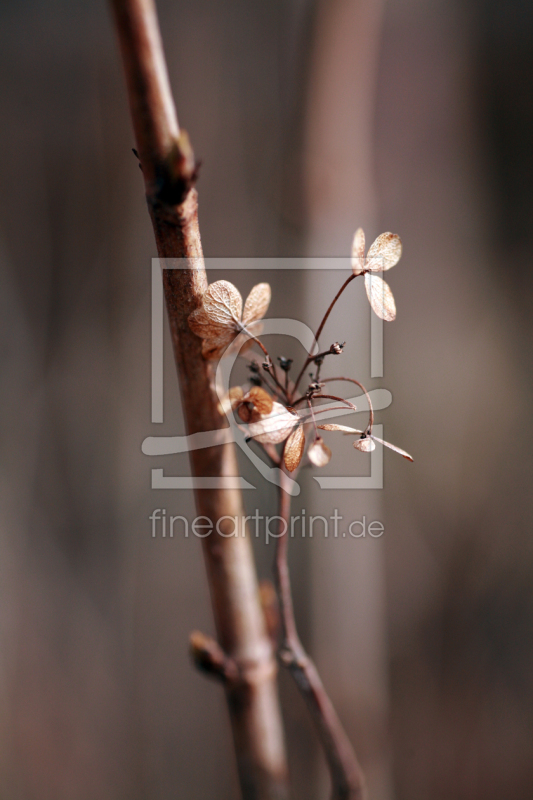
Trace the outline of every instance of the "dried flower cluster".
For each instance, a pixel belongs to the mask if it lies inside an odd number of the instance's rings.
[[[271,299],[270,285],[262,283],[253,287],[244,304],[240,293],[230,282],[222,280],[210,285],[203,296],[201,306],[189,316],[190,327],[202,340],[202,353],[206,359],[217,360],[236,346],[241,354],[255,344],[260,348],[264,356],[262,367],[251,357],[247,355],[250,374],[250,388],[234,387],[220,405],[225,413],[235,413],[238,423],[248,437],[263,445],[272,461],[292,473],[301,465],[306,447],[306,431],[311,428],[311,441],[307,449],[307,458],[314,466],[323,467],[331,460],[331,451],[318,431],[336,432],[357,436],[353,446],[364,453],[374,450],[376,441],[390,448],[409,460],[413,460],[409,454],[397,447],[376,437],[372,432],[374,417],[370,397],[360,382],[353,378],[321,378],[321,369],[326,357],[342,355],[345,343],[334,342],[327,350],[315,354],[309,353],[297,377],[289,379],[293,360],[278,356],[279,367],[275,366],[266,348],[259,338],[261,320],[267,311]],[[364,275],[365,288],[372,309],[382,320],[391,321],[397,316],[394,298],[387,283],[376,274],[390,269],[398,263],[402,252],[401,240],[396,234],[383,233],[373,242],[365,257],[365,235],[360,227],[355,234],[352,247],[352,275],[346,280],[327,310],[316,334],[317,340],[338,298],[353,279]],[[327,405],[327,410],[356,410],[350,401],[324,391],[327,384],[334,381],[348,381],[361,387],[369,406],[369,422],[364,430],[336,424],[317,424],[315,412],[324,408],[316,401],[326,400],[341,404],[336,406]],[[299,389],[305,370],[311,367],[307,389]],[[284,444],[281,456],[274,446]]]

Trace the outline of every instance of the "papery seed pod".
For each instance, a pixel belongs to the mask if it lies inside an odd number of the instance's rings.
[[[353,447],[363,452],[372,452],[375,448],[375,444],[372,438],[368,437],[363,437],[365,438],[361,438],[354,442]]]
[[[318,467],[322,467],[328,464],[332,455],[331,451],[324,442],[322,438],[318,437],[309,448],[307,454],[311,463]]]

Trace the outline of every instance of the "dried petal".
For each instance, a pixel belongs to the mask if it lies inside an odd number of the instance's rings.
[[[244,398],[246,402],[251,402],[257,412],[262,415],[268,415],[272,411],[273,405],[273,398],[262,388],[257,386],[253,386]]]
[[[287,469],[290,472],[294,471],[298,466],[302,457],[305,445],[305,437],[303,425],[300,424],[291,434],[287,440],[284,451],[284,462]]]
[[[318,437],[308,449],[308,456],[311,463],[318,467],[322,467],[328,464],[331,458],[331,451],[324,442],[322,438]]]
[[[400,259],[402,252],[402,246],[400,236],[388,232],[380,234],[368,250],[366,268],[375,271],[382,271],[390,269],[397,264]]]
[[[242,298],[239,292],[234,285],[229,282],[224,280],[220,280],[208,286],[207,290],[202,297],[202,306],[207,316],[211,319],[213,323],[230,327],[234,329],[236,323],[240,322],[242,309]]]
[[[206,312],[202,305],[201,306],[189,315],[189,325],[192,331],[201,338],[214,338],[221,335],[225,335],[228,330],[228,325],[214,322],[210,316]]]
[[[241,387],[238,386],[230,388],[229,392],[224,395],[219,401],[218,408],[221,414],[227,415],[232,410],[236,408],[238,404],[242,399],[244,393]]]
[[[252,322],[261,319],[267,311],[271,298],[271,289],[269,283],[260,283],[252,288],[246,300],[243,315],[243,323],[247,325]]]
[[[408,460],[412,462],[415,460],[405,451],[392,444],[380,439],[372,434],[372,438],[376,441],[398,453]]]
[[[365,286],[368,298],[372,308],[378,317],[386,321],[393,321],[396,317],[396,310],[394,298],[390,288],[386,282],[376,275],[369,273],[365,273]]]
[[[274,402],[271,412],[258,421],[250,423],[248,427],[248,435],[259,442],[264,443],[278,444],[284,441],[292,431],[299,420],[298,416],[290,411],[280,403]]]
[[[238,412],[240,419],[246,423],[257,422],[272,412],[273,404],[273,399],[264,389],[258,386],[255,386],[243,396],[239,405]]]
[[[323,425],[318,425],[317,427],[323,430],[330,431],[337,431],[347,433],[352,433],[361,434],[363,431],[351,428],[351,427],[335,424],[325,424]]]
[[[234,408],[238,403],[242,401],[245,394],[241,386],[231,387],[228,393],[228,396],[232,407]]]
[[[375,448],[375,443],[371,437],[365,437],[358,440],[352,445],[357,449],[363,452],[372,452]]]
[[[365,240],[365,235],[362,228],[358,228],[355,233],[352,248],[352,256],[351,263],[353,271],[358,271],[364,268]]]
[[[240,324],[240,316],[242,308],[242,298],[237,289],[230,283],[226,281],[219,281],[210,285],[202,297],[202,305],[188,316],[189,325],[193,332],[204,340],[202,352],[206,359],[216,359],[221,357],[235,336]]]

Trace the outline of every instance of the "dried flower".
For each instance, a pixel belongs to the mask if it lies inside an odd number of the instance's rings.
[[[203,339],[202,354],[207,359],[218,359],[223,356],[227,348],[242,331],[246,332],[250,324],[262,318],[266,312],[270,303],[271,293],[269,284],[263,283],[254,286],[247,297],[243,310],[242,296],[232,283],[222,280],[211,284],[203,295],[201,306],[189,315],[189,324],[194,333]]]
[[[372,452],[375,448],[375,441],[389,448],[398,453],[408,460],[413,462],[413,458],[405,451],[390,443],[380,439],[368,431],[363,431],[346,426],[335,424],[326,424],[316,426],[322,430],[342,432],[346,434],[359,434],[360,438],[354,442],[353,446],[358,449],[364,452]]]
[[[352,247],[352,269],[356,275],[364,274],[365,280],[365,287],[370,304],[377,316],[386,321],[393,321],[396,316],[396,309],[393,295],[387,283],[373,273],[385,271],[396,265],[400,259],[402,251],[401,239],[398,235],[387,232],[379,235],[369,249],[365,260],[365,237],[363,229],[359,228],[355,234]]]
[[[241,397],[237,398],[237,392],[234,393],[234,398],[233,408],[235,408],[241,420],[246,423],[255,422],[268,415],[272,410],[274,402],[272,397],[262,388],[254,385],[245,395],[239,387],[236,388],[241,390]]]

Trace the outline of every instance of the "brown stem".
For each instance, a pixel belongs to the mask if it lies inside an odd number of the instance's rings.
[[[339,397],[334,395],[329,395],[321,393],[319,394],[314,394],[312,399],[326,399],[343,402],[350,408],[352,408],[355,412],[356,406],[348,400]],[[317,408],[320,409],[320,407]]]
[[[350,382],[356,385],[362,390],[366,397],[369,408],[369,419],[368,430],[371,434],[374,421],[374,415],[372,403],[370,396],[368,392],[364,386],[357,380],[349,377],[339,376],[341,377],[331,377],[323,379],[323,383],[331,382],[342,381]]]
[[[346,288],[358,275],[363,273],[359,273],[350,275],[343,284],[330,304],[319,326],[315,335],[315,343],[318,343],[318,340],[333,308],[340,297]],[[293,394],[295,393],[306,368],[317,356],[310,353],[305,361],[297,378],[294,384],[293,390]]]
[[[318,431],[315,417],[311,400],[308,396],[307,400],[310,413],[314,429],[315,435],[315,440],[318,436]]]
[[[331,800],[364,800],[366,795],[364,777],[350,742],[322,683],[316,667],[305,651],[300,641],[296,626],[292,597],[288,564],[288,552],[290,504],[290,496],[282,482],[280,489],[280,535],[277,541],[275,564],[275,580],[279,599],[282,640],[279,653],[280,659],[292,675],[307,705],[316,726],[319,738],[325,753],[331,778],[332,789]],[[284,468],[283,475],[287,477]]]
[[[265,364],[269,365],[265,371],[271,376],[279,390],[281,391],[286,400],[288,399],[287,394],[285,389],[278,379],[275,370],[272,360],[266,348],[259,338],[250,333],[243,324],[240,329],[249,336],[261,349],[266,357]]]
[[[186,138],[179,128],[170,89],[153,0],[111,0],[126,78],[133,125],[159,257],[168,260],[163,271],[164,291],[182,399],[187,434],[223,428],[225,419],[217,409],[218,398],[213,388],[211,369],[201,354],[201,341],[188,327],[188,316],[199,304],[207,284],[198,224],[196,191],[191,188],[195,175],[194,160]],[[260,603],[258,586],[249,536],[244,536],[242,499],[239,491],[222,488],[198,489],[195,493],[197,512],[215,523],[223,517],[234,517],[241,521],[238,536],[225,537],[213,532],[202,541],[218,640],[228,666],[225,683],[242,791],[245,800],[285,800],[288,795],[284,740],[276,686],[276,667]],[[226,445],[191,451],[190,458],[192,475],[215,479],[238,475],[234,446]],[[230,679],[233,670],[238,678]]]

